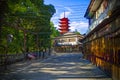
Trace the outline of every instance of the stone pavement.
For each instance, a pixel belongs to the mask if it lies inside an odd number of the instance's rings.
[[[0,79],[1,80],[113,80],[105,74],[105,73],[95,66],[90,63],[89,61],[82,58],[82,54],[63,54],[65,55],[55,56],[54,56],[50,58],[46,59],[42,61],[40,60],[36,60],[24,62],[17,63],[10,66],[9,65],[10,70],[6,71],[6,72],[1,74]]]

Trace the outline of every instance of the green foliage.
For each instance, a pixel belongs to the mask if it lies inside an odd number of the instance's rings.
[[[56,28],[54,26],[53,22],[50,22],[51,27],[51,31],[52,33],[50,37],[51,37],[52,41],[51,42],[51,46],[53,46],[53,39],[61,34],[58,32],[60,31],[56,30]]]
[[[1,22],[0,29],[1,44],[0,45],[5,47],[8,53],[22,53],[26,49],[30,51],[34,51],[38,49],[38,48],[41,49],[45,48],[50,47],[51,44],[50,39],[51,34],[49,34],[52,32],[50,23],[50,19],[55,12],[54,6],[50,5],[45,5],[43,0],[6,0],[6,4],[7,10],[2,12],[5,14],[4,19],[5,20],[3,24],[3,22]],[[13,39],[11,43],[8,43],[7,38],[8,33],[13,35]],[[1,54],[3,50],[4,49],[0,48],[2,51],[0,52]],[[42,34],[40,33],[45,32]],[[26,48],[24,47],[25,45],[26,47]],[[43,44],[45,45],[40,45]],[[50,33],[48,33],[49,31]]]
[[[54,27],[54,25],[51,21],[50,26],[51,24],[51,29],[52,33],[51,38],[54,38],[60,35],[59,31],[55,29],[57,28]]]
[[[79,35],[81,33],[76,30],[75,31],[76,32],[74,33]]]

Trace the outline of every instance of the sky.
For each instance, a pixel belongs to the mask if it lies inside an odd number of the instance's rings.
[[[82,34],[86,33],[88,29],[88,21],[84,16],[90,2],[90,0],[44,0],[44,4],[51,4],[55,7],[56,11],[56,13],[52,16],[51,21],[55,24],[53,25],[57,28],[55,29],[58,29],[60,24],[59,25],[60,20],[58,20],[64,17],[64,11],[65,13],[65,17],[69,19],[70,21],[69,20],[70,25],[69,23],[70,28],[69,28],[72,33],[72,31],[76,31],[76,30]]]

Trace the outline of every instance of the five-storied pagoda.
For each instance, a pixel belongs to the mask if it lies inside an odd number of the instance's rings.
[[[69,19],[67,18],[65,18],[65,12],[64,14],[64,18],[61,18],[59,23],[61,24],[59,26],[60,34],[63,34],[69,31],[69,26],[70,28],[69,23]]]

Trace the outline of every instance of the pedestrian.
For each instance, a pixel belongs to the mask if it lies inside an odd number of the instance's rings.
[[[28,59],[30,60],[35,59],[35,56],[32,54],[28,54]]]

